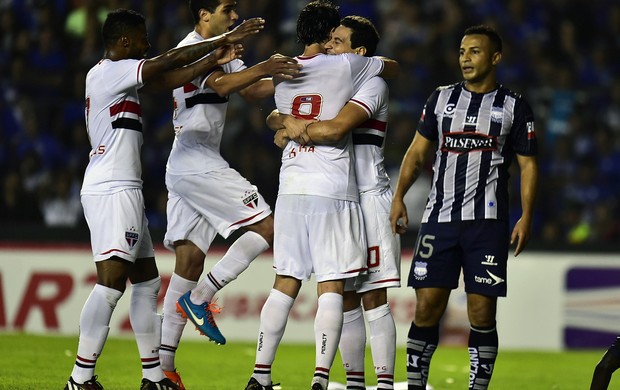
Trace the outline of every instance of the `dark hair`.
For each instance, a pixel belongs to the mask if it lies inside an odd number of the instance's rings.
[[[189,0],[189,8],[195,24],[199,24],[198,23],[200,19],[199,14],[200,9],[206,9],[209,13],[214,13],[216,9],[220,4],[220,0]]]
[[[488,37],[491,43],[492,49],[493,47],[494,52],[502,53],[502,39],[498,32],[493,28],[487,25],[475,25],[477,26],[472,26],[468,28],[464,32],[464,36],[478,34],[484,35]]]
[[[105,47],[111,45],[125,34],[127,30],[133,29],[137,27],[145,25],[145,17],[141,14],[133,10],[125,9],[116,9],[116,10],[109,12],[105,21],[102,27],[102,36]]]
[[[331,31],[340,24],[339,7],[329,1],[323,0],[319,0],[311,2],[304,7],[300,13],[297,22],[297,32],[296,41],[305,45],[309,45],[315,43],[322,43],[329,40]]]
[[[350,40],[352,48],[355,48],[363,46],[366,48],[366,52],[365,56],[369,57],[374,55],[380,38],[378,31],[369,19],[359,16],[346,16],[340,21],[340,25],[348,28],[352,31]]]

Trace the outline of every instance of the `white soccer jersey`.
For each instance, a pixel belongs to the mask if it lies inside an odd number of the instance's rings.
[[[375,58],[367,58],[353,54],[331,55],[318,54],[310,57],[297,57],[298,62],[303,65],[302,74],[291,81],[277,80],[275,87],[275,102],[279,112],[292,115],[298,118],[326,120],[334,118],[340,110],[359,89],[366,82],[383,71],[383,62]],[[358,191],[352,158],[351,136],[349,135],[335,145],[301,145],[291,140],[283,150],[279,194],[315,195],[344,200],[358,201]]]
[[[220,154],[220,145],[225,122],[228,103],[228,96],[221,97],[213,90],[205,86],[206,79],[210,76],[211,71],[180,87],[173,91],[174,104],[173,121],[175,138],[167,164],[167,171],[172,174],[178,175],[208,172],[214,170],[228,168],[229,165]],[[233,73],[246,69],[245,64],[240,60],[236,59],[220,67],[227,73]],[[179,43],[178,47],[196,43],[205,39],[193,30]]]
[[[364,84],[350,101],[366,110],[370,118],[353,131],[352,138],[355,155],[355,169],[357,182],[360,193],[383,193],[389,186],[389,178],[384,165],[384,146],[387,127],[388,115],[389,90],[384,80],[379,77],[375,77]]]
[[[107,194],[130,188],[142,188],[140,152],[143,141],[141,111],[138,90],[142,85],[142,66],[145,60],[137,60],[129,59],[117,61],[103,59],[88,72],[86,79],[86,105],[85,112],[87,129],[91,145],[90,160],[85,172],[81,194]]]

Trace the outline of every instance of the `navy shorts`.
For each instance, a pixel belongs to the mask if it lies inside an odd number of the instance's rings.
[[[458,287],[460,275],[462,269],[466,292],[489,296],[506,296],[507,288],[506,284],[507,262],[509,246],[509,235],[508,222],[499,220],[477,220],[442,223],[423,223],[420,228],[414,252],[414,256],[408,279],[408,286],[415,288],[436,287],[454,289]]]

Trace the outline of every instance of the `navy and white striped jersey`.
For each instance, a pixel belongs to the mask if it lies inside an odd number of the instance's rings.
[[[445,222],[490,219],[507,220],[509,208],[508,193],[508,169],[515,153],[527,156],[537,155],[537,143],[534,130],[534,117],[530,106],[521,96],[500,85],[494,90],[487,93],[476,93],[467,91],[462,83],[437,88],[426,102],[417,130],[423,137],[437,142],[436,157],[433,166],[434,175],[422,222]]]

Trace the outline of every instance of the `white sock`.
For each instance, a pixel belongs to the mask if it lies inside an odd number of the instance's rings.
[[[390,310],[389,304],[386,303],[374,309],[369,310],[365,312],[369,325],[371,350],[375,372],[378,378],[378,389],[393,389],[393,383],[396,348],[396,332],[394,320]]]
[[[77,351],[76,361],[71,374],[75,382],[81,384],[93,377],[95,368],[96,362],[101,353],[109,331],[109,325],[110,319],[118,301],[123,294],[123,292],[97,284],[96,283],[84,305],[80,316],[79,335],[79,339]]]
[[[271,385],[271,366],[275,358],[276,351],[284,333],[289,314],[294,302],[293,298],[273,288],[261,311],[260,318],[260,324],[257,343],[256,357],[254,371],[252,376],[261,384],[265,386]]]
[[[237,278],[249,265],[255,258],[269,248],[269,243],[259,234],[248,230],[231,245],[226,253],[219,262],[215,264],[208,274],[204,277],[192,291],[190,298],[192,302],[198,304],[211,301],[215,293]]]
[[[182,315],[176,311],[176,304],[181,295],[194,288],[197,284],[197,282],[186,279],[174,273],[173,272],[164,298],[163,307],[162,337],[159,355],[162,369],[166,371],[175,371],[175,356],[187,319],[182,317]]]
[[[329,378],[329,370],[330,370],[337,351],[343,324],[343,296],[336,293],[323,293],[318,299],[318,307],[315,319],[314,326],[316,349],[316,364],[313,382],[318,380],[326,389]]]
[[[356,308],[344,313],[342,331],[339,346],[347,381],[347,387],[352,387],[356,386],[359,388],[364,387],[364,368],[366,337],[366,329],[362,306]]]
[[[134,332],[142,365],[142,377],[154,382],[159,382],[165,377],[161,368],[159,360],[159,349],[161,342],[161,316],[157,314],[157,298],[161,285],[161,279],[158,275],[156,278],[145,282],[132,284],[132,291],[130,303],[130,322]]]

